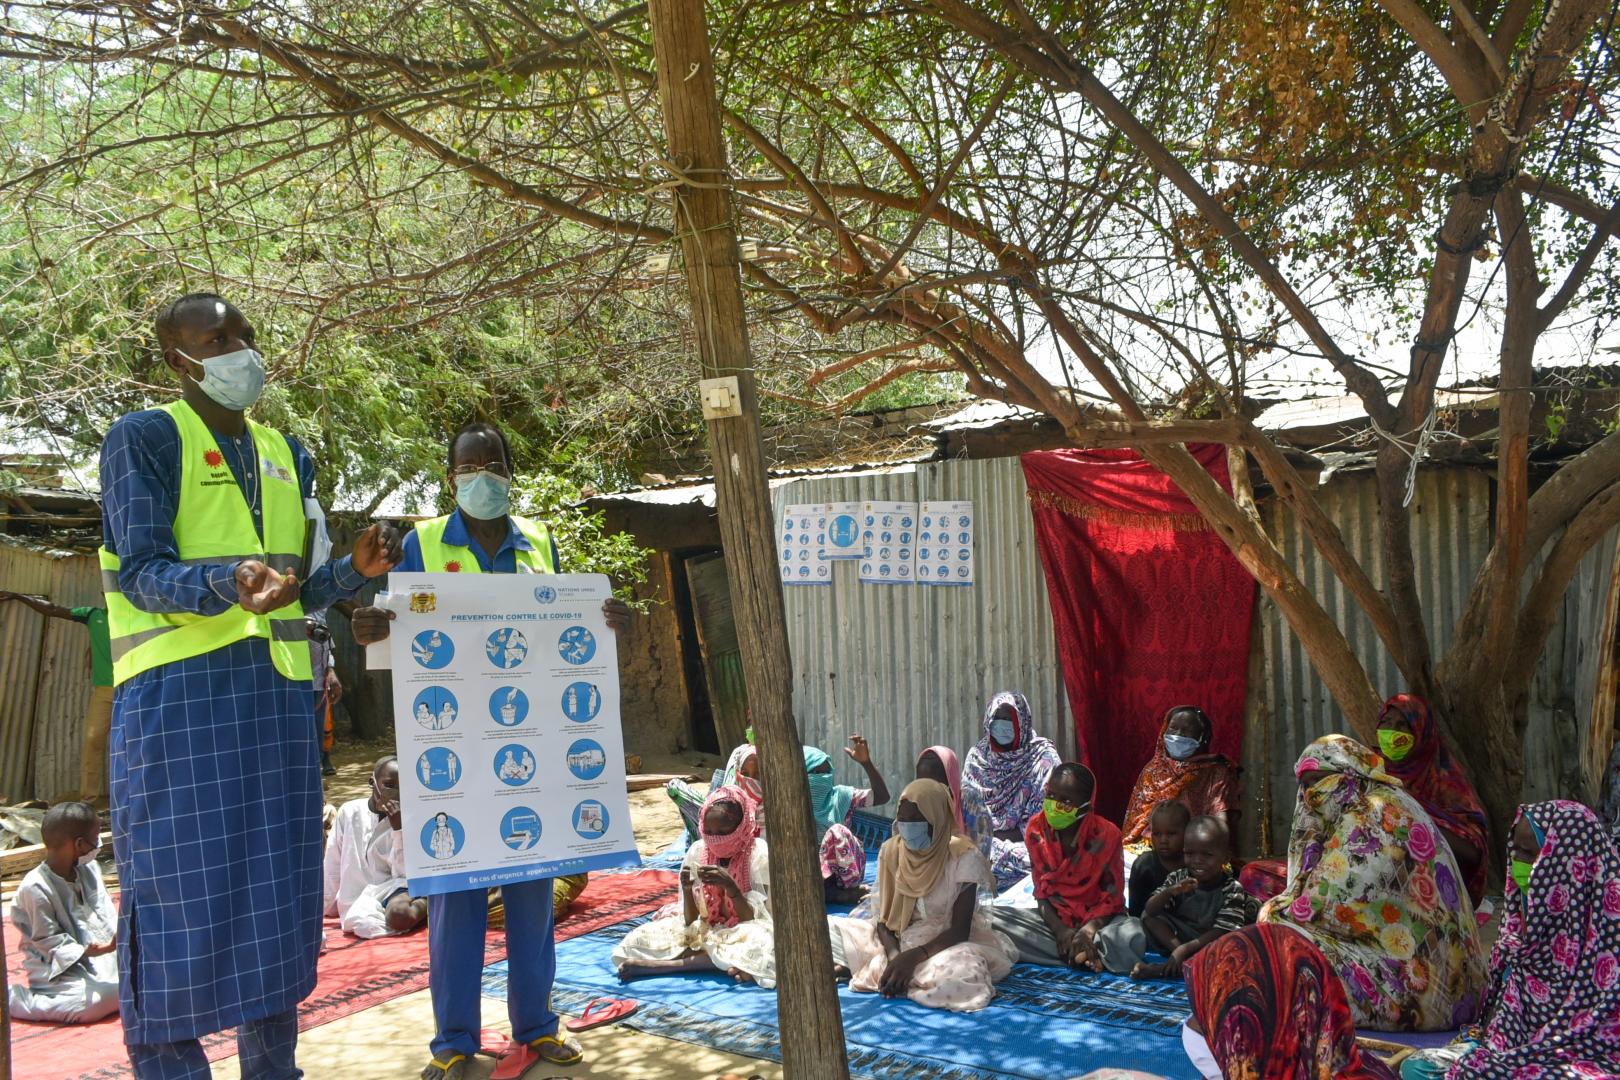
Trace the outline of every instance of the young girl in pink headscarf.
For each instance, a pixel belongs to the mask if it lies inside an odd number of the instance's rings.
[[[621,978],[715,970],[770,988],[774,986],[774,937],[768,899],[769,870],[766,844],[759,838],[754,801],[741,788],[729,785],[718,788],[705,799],[700,817],[700,840],[689,847],[680,872],[680,911],[633,929],[613,951],[612,960]]]

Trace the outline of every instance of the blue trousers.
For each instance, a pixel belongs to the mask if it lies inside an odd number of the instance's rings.
[[[488,913],[487,890],[476,889],[429,896],[430,989],[437,1030],[430,1049],[440,1059],[456,1052],[470,1057],[479,1050],[481,1023],[481,987]],[[556,965],[553,931],[553,884],[550,878],[502,886],[507,939],[508,981],[507,1006],[514,1040],[525,1043],[558,1032],[558,1015],[549,1007]]]
[[[294,1063],[298,1032],[296,1008],[262,1019],[241,1024],[237,1036],[242,1080],[301,1080],[304,1074]],[[199,1039],[163,1044],[131,1044],[127,1048],[135,1077],[139,1080],[208,1080],[211,1074],[209,1064]]]

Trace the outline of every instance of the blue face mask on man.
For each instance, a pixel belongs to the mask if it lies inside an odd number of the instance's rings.
[[[262,355],[250,347],[198,361],[177,348],[178,355],[203,367],[203,377],[196,381],[202,392],[221,407],[239,412],[254,404],[262,392],[267,377]]]
[[[920,852],[928,851],[932,844],[931,828],[927,821],[902,821],[898,820],[894,822],[894,834],[899,836],[906,847],[913,851]]]
[[[503,517],[508,513],[510,480],[484,469],[469,476],[455,477],[456,502],[464,514],[480,520],[491,520]]]

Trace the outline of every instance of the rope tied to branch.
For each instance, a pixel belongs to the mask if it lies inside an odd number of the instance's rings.
[[[1374,432],[1409,458],[1409,464],[1402,507],[1409,506],[1414,496],[1416,474],[1419,463],[1427,452],[1428,445],[1436,433],[1435,428],[1438,418],[1438,408],[1431,406],[1430,412],[1422,423],[1407,435],[1416,435],[1415,439],[1410,443],[1386,430],[1378,423],[1377,419],[1369,414],[1368,419],[1371,428]]]

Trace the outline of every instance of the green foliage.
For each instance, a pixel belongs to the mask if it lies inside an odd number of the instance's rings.
[[[562,564],[560,570],[566,573],[596,573],[608,575],[615,582],[615,594],[643,610],[647,604],[634,601],[634,587],[646,581],[651,550],[640,548],[628,534],[607,532],[602,512],[590,512],[578,506],[585,495],[580,488],[565,478],[552,474],[540,474],[532,477],[519,476],[514,483],[513,502],[519,513],[546,523],[556,539]]]

